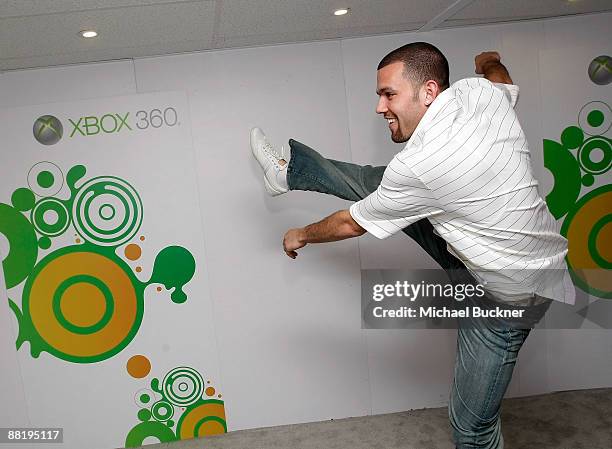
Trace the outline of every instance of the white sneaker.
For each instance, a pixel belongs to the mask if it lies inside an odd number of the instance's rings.
[[[282,146],[280,155],[268,140],[263,132],[260,128],[256,127],[251,129],[250,136],[250,143],[253,155],[264,171],[264,183],[266,191],[272,196],[276,196],[285,193],[289,190],[287,182],[287,171],[288,161],[284,157],[284,150]],[[281,166],[280,159],[285,159],[286,163]]]

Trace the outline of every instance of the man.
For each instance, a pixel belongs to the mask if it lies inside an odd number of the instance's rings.
[[[338,211],[321,221],[302,228],[291,229],[285,234],[283,244],[286,255],[295,259],[299,249],[310,243],[331,242],[370,233],[382,239],[401,230],[413,238],[446,270],[461,270],[480,282],[494,299],[516,308],[528,308],[532,325],[541,318],[553,298],[569,302],[562,285],[568,279],[564,260],[568,243],[557,231],[555,221],[537,191],[537,182],[532,174],[526,140],[513,110],[518,91],[496,52],[486,52],[475,57],[476,72],[486,77],[461,80],[450,86],[447,60],[437,47],[419,41],[396,49],[382,59],[377,72],[378,113],[386,119],[394,142],[408,142],[386,167],[363,166],[326,159],[303,144],[290,140],[290,155],[285,158],[277,153],[258,127],[251,131],[251,144],[254,155],[264,170],[264,185],[270,194],[277,195],[292,190],[309,190],[330,194],[356,202],[347,210]],[[518,353],[530,329],[517,329],[502,320],[482,322],[459,320],[457,355],[449,412],[455,442],[458,448],[503,448],[499,415],[501,402],[510,381]],[[554,283],[541,274],[555,269],[563,275]]]

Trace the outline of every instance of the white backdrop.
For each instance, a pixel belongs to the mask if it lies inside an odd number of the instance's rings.
[[[389,141],[386,123],[375,114],[375,68],[383,54],[409,41],[424,40],[437,44],[450,60],[451,81],[473,74],[473,55],[488,49],[498,49],[521,91],[517,112],[529,140],[535,171],[545,195],[552,187],[552,177],[542,165],[542,138],[559,138],[559,131],[570,122],[568,116],[559,116],[556,130],[542,120],[549,109],[577,112],[577,100],[566,95],[569,87],[546,84],[562,69],[548,69],[542,60],[565,61],[581,73],[562,78],[583,85],[587,58],[609,53],[611,13],[564,19],[291,45],[168,56],[117,62],[4,73],[0,75],[0,100],[3,137],[16,132],[5,127],[21,114],[29,127],[37,116],[49,111],[86,105],[99,111],[123,103],[119,96],[152,93],[154,99],[176,98],[167,91],[185,91],[185,117],[190,117],[188,147],[193,149],[193,160],[170,144],[153,143],[166,152],[148,155],[146,172],[134,160],[124,174],[116,171],[123,154],[107,157],[81,146],[96,173],[128,177],[156,201],[144,201],[148,224],[155,227],[158,246],[185,238],[203,272],[189,284],[202,292],[202,304],[209,302],[207,313],[192,315],[184,307],[168,302],[148,308],[138,335],[124,351],[105,362],[83,366],[47,357],[32,358],[24,344],[15,357],[16,321],[8,308],[2,311],[2,320],[11,322],[11,344],[2,343],[3,366],[11,366],[10,383],[23,386],[25,406],[14,388],[2,406],[2,422],[69,427],[73,416],[80,426],[69,428],[75,448],[93,434],[87,424],[76,419],[84,412],[68,402],[59,414],[49,412],[53,396],[43,393],[59,384],[51,374],[86,376],[108,390],[116,390],[111,399],[77,382],[79,399],[87,404],[87,412],[109,424],[95,449],[119,446],[135,420],[136,405],[126,392],[137,383],[127,375],[114,375],[133,353],[150,354],[159,375],[179,364],[198,364],[222,391],[229,430],[321,420],[446,405],[454,359],[455,340],[453,331],[367,331],[360,329],[360,268],[434,267],[434,263],[417,245],[400,235],[382,242],[370,237],[305,248],[294,262],[282,253],[281,238],[287,228],[307,224],[349,204],[313,193],[293,192],[275,199],[264,194],[260,171],[250,156],[247,139],[250,126],[261,126],[279,146],[291,137],[317,148],[329,158],[384,165],[400,147]],[[611,330],[535,331],[523,349],[509,394],[516,396],[568,389],[612,386]],[[37,158],[4,141],[2,155],[0,202],[10,202],[10,193],[23,182],[22,168]],[[179,194],[182,200],[173,206],[202,218],[163,214]],[[149,175],[166,167],[164,183]],[[113,405],[94,409],[96,402],[113,400]],[[127,97],[132,102],[149,96]],[[49,155],[55,147],[43,148]],[[178,333],[176,344],[168,343]]]

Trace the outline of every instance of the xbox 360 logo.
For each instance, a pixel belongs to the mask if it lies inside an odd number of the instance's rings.
[[[612,58],[607,55],[602,55],[593,59],[588,68],[588,73],[590,78],[595,84],[602,85],[606,85],[612,83]]]
[[[51,115],[45,115],[40,117],[34,122],[33,131],[34,138],[40,143],[44,145],[52,145],[57,143],[62,138],[63,132],[63,126],[59,119]]]

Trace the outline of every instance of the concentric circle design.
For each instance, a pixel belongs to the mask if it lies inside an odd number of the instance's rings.
[[[112,294],[106,284],[94,277],[87,275],[77,275],[63,281],[58,287],[53,296],[53,311],[58,322],[66,329],[78,334],[92,334],[99,331],[105,327],[113,316],[114,304]]]
[[[173,405],[166,401],[162,400],[157,402],[152,406],[151,410],[153,418],[157,420],[162,422],[171,419],[174,415],[175,410]]]
[[[181,417],[177,425],[177,435],[181,440],[221,434],[227,432],[226,420],[224,406],[222,401],[213,399],[203,401],[190,407]]]
[[[116,261],[100,254],[84,251],[78,246],[64,248],[52,253],[39,263],[25,285],[23,297],[23,311],[25,316],[29,316],[33,326],[40,337],[50,347],[45,349],[61,359],[88,363],[105,359],[118,353],[132,340],[140,325],[143,313],[142,291],[136,291],[128,270],[119,265],[120,261]]]
[[[194,369],[187,367],[180,367],[172,370],[165,376],[162,387],[164,395],[170,402],[178,406],[187,406],[196,402],[201,398],[204,388],[204,382],[200,374]]]
[[[28,184],[31,190],[37,195],[41,197],[49,197],[58,193],[63,186],[64,178],[62,171],[57,165],[47,161],[43,161],[36,164],[29,170],[27,178]]]
[[[605,134],[612,124],[612,111],[606,103],[599,101],[593,101],[584,105],[580,111],[578,117],[578,122],[580,127],[584,132],[584,133],[592,136]]]
[[[65,232],[70,223],[70,214],[63,202],[55,198],[44,198],[37,203],[31,213],[31,221],[39,233],[50,237],[57,236]]]
[[[607,172],[612,166],[612,146],[609,139],[597,136],[599,137],[592,137],[585,142],[578,152],[578,159],[581,166],[586,172],[593,174],[601,174]],[[593,152],[601,152],[602,157],[594,161]]]
[[[105,246],[120,245],[133,237],[140,227],[143,216],[141,199],[133,187],[123,180],[115,177],[98,177],[90,180],[81,187],[77,193],[73,203],[72,214],[73,222],[78,233],[85,238],[97,244]]]
[[[576,284],[586,291],[604,298],[612,298],[612,277],[609,272],[612,267],[612,210],[610,206],[612,202],[612,183],[593,190],[580,199],[573,210],[569,213],[563,224],[561,231],[568,240],[568,250],[567,261]]]

